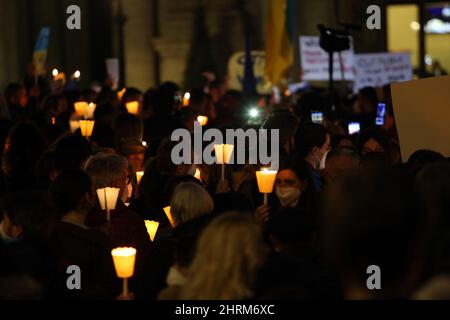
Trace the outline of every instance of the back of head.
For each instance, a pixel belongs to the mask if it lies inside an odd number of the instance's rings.
[[[128,167],[128,161],[122,156],[116,154],[98,153],[88,159],[84,167],[85,172],[91,177],[95,188],[99,188],[110,187],[115,186],[120,179],[125,180],[125,175],[127,171]]]
[[[206,190],[198,184],[193,182],[186,182],[178,185],[175,190],[171,200],[171,210],[176,226],[198,217],[212,213],[214,208],[214,204],[212,198]]]
[[[262,241],[262,229],[252,216],[235,213],[227,213],[216,218],[208,225],[198,240],[196,254],[189,271],[187,282],[181,293],[181,299],[244,299],[252,297],[252,289],[258,269],[264,261],[266,251]]]
[[[295,134],[299,125],[299,121],[296,115],[288,111],[282,110],[284,111],[279,111],[273,112],[271,116],[267,119],[263,125],[263,129],[279,129],[280,144],[282,146],[292,138]]]
[[[4,93],[5,99],[8,104],[10,104],[19,93],[19,92],[23,87],[24,86],[18,83],[10,83],[5,89]]]
[[[366,286],[368,276],[366,272],[367,268],[372,265],[379,266],[382,272],[383,286],[382,294],[386,297],[405,297],[416,284],[417,269],[422,252],[422,231],[423,215],[416,204],[411,181],[407,173],[395,168],[378,168],[369,170],[365,169],[342,177],[336,180],[327,191],[325,196],[323,218],[324,253],[335,264],[348,293],[355,288],[369,296],[370,293]]]
[[[128,113],[121,113],[117,118],[115,122],[115,142],[118,149],[120,148],[120,144],[122,140],[126,140],[133,139],[137,140],[142,141],[143,135],[143,125],[142,121],[136,116],[132,114]]]
[[[324,111],[325,107],[324,99],[322,97],[319,92],[312,91],[308,91],[303,93],[298,101],[294,107],[294,111],[302,122],[307,122],[311,120],[311,111]]]
[[[409,158],[406,165],[407,165],[408,170],[411,174],[415,175],[424,167],[429,164],[437,162],[441,160],[445,159],[443,155],[435,151],[422,149],[414,152]]]
[[[21,191],[23,192],[12,193],[4,196],[1,202],[1,212],[7,215],[12,225],[20,226],[22,229],[22,237],[32,238],[42,235],[43,229],[49,221],[50,221],[54,218],[51,206],[44,194],[34,191]]]
[[[55,167],[57,171],[73,170],[80,169],[84,163],[92,153],[91,147],[88,141],[84,138],[80,136],[73,135],[65,137],[58,141],[55,147]]]
[[[304,157],[315,147],[321,148],[326,142],[328,131],[323,125],[315,123],[309,122],[302,125],[299,129],[296,134],[295,140],[296,150],[300,156]]]
[[[49,193],[59,215],[63,216],[71,211],[84,210],[84,197],[87,195],[92,193],[92,185],[90,177],[83,171],[79,170],[71,170],[60,173],[50,187]]]

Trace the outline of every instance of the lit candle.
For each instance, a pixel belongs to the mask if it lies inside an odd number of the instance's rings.
[[[228,164],[230,161],[232,153],[233,153],[234,145],[228,144],[216,144],[218,145],[214,145],[216,159],[217,163],[222,165],[221,175],[221,179],[225,181],[225,164]]]
[[[79,79],[81,76],[81,72],[78,70],[77,69],[74,73],[74,77],[76,80],[80,80]]]
[[[52,72],[53,78],[53,80],[56,80],[56,76],[57,77],[59,73],[58,69],[54,68]]]
[[[93,119],[94,117],[94,113],[96,108],[96,104],[92,103],[89,103],[86,107],[84,115],[85,119]]]
[[[260,192],[264,194],[264,204],[267,205],[268,199],[268,193],[272,193],[274,185],[276,179],[277,171],[266,169],[268,168],[262,168],[261,171],[257,171],[256,174],[257,181],[258,187]]]
[[[163,209],[172,227],[175,227],[175,223],[173,217],[171,213],[171,207],[169,206],[165,207]]]
[[[152,242],[153,242],[158,228],[159,226],[159,222],[155,221],[147,220],[145,220],[145,225],[148,233]]]
[[[201,116],[201,115],[197,117],[197,121],[199,122],[200,126],[204,126],[206,125],[208,121],[208,117],[204,116]]]
[[[183,97],[183,106],[185,107],[189,106],[190,99],[190,95],[191,96],[189,92],[186,92]]]
[[[124,94],[125,94],[126,90],[126,88],[123,88],[123,89],[117,92],[117,97],[119,102],[121,102]]]
[[[140,184],[140,182],[144,174],[144,171],[137,171],[136,174],[137,184]]]
[[[79,124],[82,135],[84,137],[88,138],[92,136],[92,134],[95,122],[94,120],[79,120]]]
[[[107,188],[101,188],[96,190],[97,194],[102,210],[106,210],[107,216],[107,221],[110,222],[110,210],[114,210],[115,209],[119,194],[120,190],[119,188],[105,187]]]
[[[196,168],[195,172],[194,177],[199,180],[202,181],[201,178],[201,170],[198,168]]]
[[[76,102],[74,103],[74,107],[76,114],[80,117],[84,117],[86,110],[88,107],[88,103],[86,102]]]
[[[123,279],[123,291],[122,293],[124,297],[128,296],[128,278],[132,277],[134,273],[135,262],[136,258],[136,249],[129,247],[120,247],[112,250],[111,253],[113,260],[114,265],[117,276],[118,277]]]
[[[136,115],[138,114],[139,104],[139,102],[135,101],[130,102],[126,103],[126,106],[128,113]]]

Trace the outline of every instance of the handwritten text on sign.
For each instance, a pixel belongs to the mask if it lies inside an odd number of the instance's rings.
[[[395,82],[399,82],[411,80],[413,78],[410,54],[408,53],[370,53],[368,54],[358,54],[354,56],[354,61],[356,72],[354,90],[357,91],[364,87],[370,86],[374,87],[378,87]]]
[[[320,47],[319,41],[319,37],[315,36],[300,36],[300,55],[302,67],[302,81],[327,81],[329,78],[329,54]],[[353,57],[353,47],[350,50],[344,51],[341,54],[344,76],[342,77],[340,60],[337,52],[333,56],[333,80],[354,80]]]

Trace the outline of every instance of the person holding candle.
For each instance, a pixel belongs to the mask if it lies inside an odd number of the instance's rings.
[[[267,222],[270,217],[271,213],[275,213],[284,207],[289,207],[294,208],[297,210],[305,210],[308,212],[315,213],[316,201],[311,189],[311,184],[307,164],[303,161],[299,160],[294,157],[284,159],[276,176],[274,191],[274,196],[269,197],[269,204],[260,206],[257,208],[255,213],[257,218],[262,222]]]
[[[49,191],[50,197],[55,205],[60,219],[53,228],[50,237],[53,250],[58,262],[55,280],[50,289],[50,297],[68,299],[111,299],[117,296],[120,291],[120,284],[116,279],[110,252],[111,244],[107,235],[97,230],[89,228],[86,224],[87,215],[95,206],[95,200],[96,196],[93,191],[92,181],[86,173],[80,170],[73,170],[61,173],[52,184]],[[75,265],[80,267],[82,273],[81,280],[81,290],[67,290],[67,267],[71,265]]]
[[[139,274],[143,262],[147,253],[151,246],[151,242],[146,230],[144,219],[127,207],[122,200],[128,192],[127,185],[129,181],[128,161],[120,155],[99,153],[89,159],[86,163],[84,169],[92,178],[95,189],[108,187],[119,188],[119,197],[116,204],[116,208],[110,212],[110,240],[114,247],[133,247],[137,249],[136,274]],[[97,229],[106,229],[106,218],[105,211],[97,210],[90,213],[87,218],[86,224]]]

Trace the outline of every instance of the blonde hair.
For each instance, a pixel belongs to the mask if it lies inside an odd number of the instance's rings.
[[[212,213],[214,206],[213,200],[209,193],[202,187],[196,183],[192,182],[186,182],[180,184],[175,188],[174,193],[171,199],[171,212],[175,221],[175,224],[178,225],[186,222],[200,216]]]
[[[252,216],[245,215],[233,212],[224,214],[212,221],[204,231],[198,240],[196,254],[187,275],[187,281],[180,294],[180,299],[211,300],[230,300],[251,298],[253,294],[252,289],[256,276],[257,271],[263,262],[266,254],[266,250],[262,240],[262,229]]]

